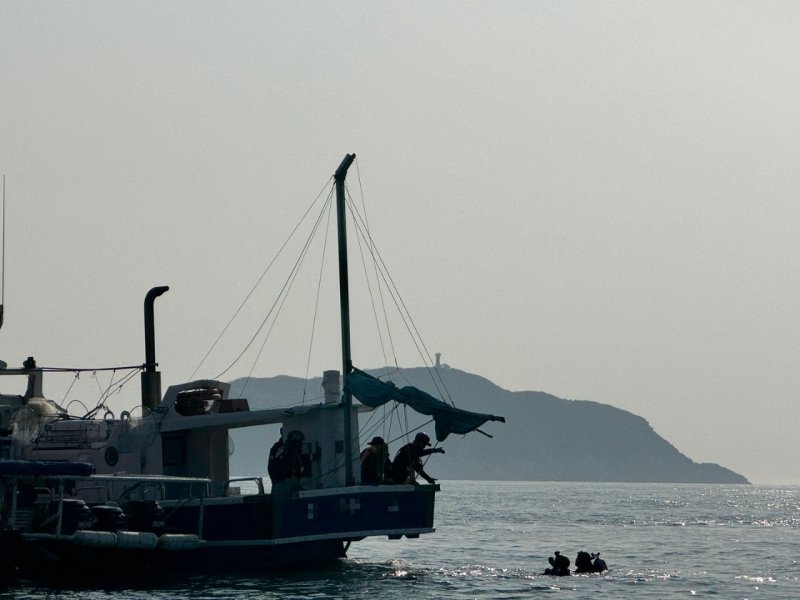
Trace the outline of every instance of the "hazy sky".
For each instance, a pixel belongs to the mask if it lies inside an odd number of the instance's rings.
[[[358,153],[349,188],[363,186],[373,235],[429,349],[454,367],[477,373],[510,390],[541,390],[566,398],[595,400],[633,411],[694,461],[722,463],[756,482],[800,483],[800,380],[800,284],[797,265],[800,254],[800,3],[788,2],[263,2],[0,2],[0,171],[7,177],[5,302],[7,319],[0,335],[0,356],[12,366],[33,354],[43,366],[115,366],[143,362],[142,299],[150,286],[172,286],[157,302],[157,353],[166,386],[186,379],[346,152]],[[264,355],[254,375],[305,374],[310,322],[299,318],[280,332],[287,344]],[[316,343],[330,354],[314,356],[311,374],[339,366],[336,310],[321,316]],[[93,405],[105,380],[82,376],[85,404]],[[355,338],[354,358],[361,367],[380,366],[383,356],[366,354]],[[70,383],[51,381],[44,391],[60,402]],[[137,380],[114,401],[136,403]],[[214,376],[223,359],[199,375]]]

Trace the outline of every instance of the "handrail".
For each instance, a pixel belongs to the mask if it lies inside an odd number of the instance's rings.
[[[227,480],[223,488],[223,496],[227,496],[229,488],[231,483],[237,482],[254,481],[258,488],[258,495],[264,495],[264,485],[262,477],[238,477],[236,478],[232,478]]]

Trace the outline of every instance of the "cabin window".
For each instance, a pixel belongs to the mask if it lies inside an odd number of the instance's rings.
[[[162,439],[162,457],[164,466],[181,466],[186,464],[186,437],[182,435],[177,436],[164,436]]]

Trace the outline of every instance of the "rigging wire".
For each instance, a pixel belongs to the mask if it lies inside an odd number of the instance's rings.
[[[399,366],[383,289],[384,284],[392,300],[439,394],[448,398],[452,404],[449,393],[442,394],[443,380],[437,370],[438,383],[429,366],[433,361],[414,321],[389,272],[370,231],[359,166],[356,162],[363,217],[357,208],[348,188],[346,187],[346,205],[352,216],[362,262],[386,371],[385,377],[389,377],[392,372],[398,372],[405,380],[405,376]],[[327,214],[326,234],[322,252],[323,262],[318,280],[309,346],[302,403],[306,400],[308,378],[318,315],[324,262],[327,250],[332,195],[335,190],[332,185],[328,196],[301,251],[275,301],[249,341],[229,366],[215,377],[219,379],[241,360],[244,355],[253,345],[268,323],[272,320],[243,386],[244,392],[297,277],[301,266],[309,251],[311,243],[321,224],[323,216]],[[195,376],[263,280],[323,195],[324,187],[310,205],[213,343],[193,372],[190,379]],[[426,425],[409,430],[408,413],[407,407],[403,406],[402,419],[398,404],[387,412],[387,407],[383,407],[383,416],[375,423],[370,422],[379,413],[374,413],[363,427],[362,431],[376,431],[387,424],[390,432],[396,418],[398,427],[404,419],[406,432],[392,442]],[[386,344],[381,325],[381,319],[385,324],[387,337],[395,368],[390,372]],[[365,252],[369,252],[376,284],[373,289]],[[98,402],[98,410],[109,394],[114,380],[112,375],[112,381]],[[377,290],[379,302],[375,298]]]
[[[392,351],[395,361],[396,372],[407,382],[407,379],[397,363],[395,346],[391,334],[383,291],[382,281],[386,287],[409,334],[440,396],[448,398],[453,403],[440,374],[436,371],[439,381],[435,377],[429,366],[433,361],[414,321],[393,280],[390,275],[371,234],[367,219],[367,213],[362,190],[362,206],[363,216],[359,212],[348,187],[346,188],[348,209],[351,214],[356,231],[356,236],[377,328],[386,366],[386,378],[390,375],[385,349],[385,343],[382,335],[376,307],[375,296],[365,259],[365,247],[371,256],[376,280],[376,287],[380,295],[381,306]],[[403,419],[400,418],[399,403],[395,405],[387,415],[386,406],[383,407],[383,417],[375,425],[371,426],[372,415],[359,433],[360,437],[386,425],[391,432],[393,422],[397,417],[397,425],[406,432],[394,439],[399,439],[425,425],[413,429],[409,428],[409,418],[407,406],[403,406]],[[401,420],[405,421],[405,427],[402,426]]]
[[[363,236],[357,234],[355,237],[358,247],[367,287],[379,342],[384,361],[383,363],[385,371],[384,376],[389,377],[390,373],[389,362],[386,351],[386,344],[383,337],[381,325],[376,305],[369,271],[365,257],[365,251],[362,245]],[[374,271],[375,283],[378,293],[387,333],[395,367],[399,369],[397,358],[389,324],[381,284],[373,254],[370,252]],[[358,164],[356,159],[356,168],[364,216],[365,226],[369,227],[365,202]],[[387,415],[385,404],[382,408],[384,423]],[[349,188],[345,192],[350,196]],[[366,238],[363,243],[367,243]]]
[[[1,270],[0,273],[0,327],[2,326],[4,305],[5,258],[6,254],[5,248],[6,214],[6,179],[5,174],[3,174],[2,183],[2,262],[0,265]]]
[[[105,371],[119,371],[136,370],[134,371],[143,370],[147,365],[129,365],[127,366],[103,367],[99,368],[93,367],[84,368],[72,367],[36,367],[37,370],[44,372],[65,372],[78,373],[89,372],[93,373]]]
[[[374,270],[374,274],[384,321],[386,327],[386,331],[394,362],[395,367],[398,367],[398,361],[393,340],[384,298],[383,293],[383,287],[380,282],[378,274],[378,267],[373,257],[372,263]],[[370,231],[365,198],[361,178],[358,157],[356,160],[356,172],[364,217],[366,231]],[[377,329],[382,351],[384,355],[384,364],[387,370],[385,376],[389,376],[388,366],[389,362],[386,356],[385,347],[378,318],[373,302],[373,312],[375,315]],[[365,275],[369,285],[369,277],[366,273],[366,265],[365,268]],[[360,249],[360,235],[355,237],[359,242]],[[370,287],[370,295],[372,301],[372,293]],[[371,234],[368,239],[372,241]],[[346,188],[348,195],[350,190]],[[362,263],[364,262],[362,252]]]
[[[86,419],[89,418],[102,408],[109,410],[105,403],[112,392],[112,387],[118,392],[133,379],[138,372],[139,367],[130,370],[127,374],[123,375],[119,381],[115,382],[114,379],[116,374],[116,370],[112,370],[111,378],[105,390],[101,386],[95,371],[92,372],[92,378],[97,384],[100,391],[100,396],[97,401],[95,407],[86,413],[82,418]],[[97,371],[110,370],[108,369],[98,369]]]
[[[433,375],[430,365],[434,362],[406,305],[377,248],[372,243],[367,246],[373,254],[373,258],[380,267],[379,271],[384,282],[391,293],[390,295],[407,330],[430,376],[435,387],[440,394],[447,397],[451,405],[455,405],[438,371],[434,369],[438,378]],[[353,207],[353,203],[349,201],[348,206],[355,222],[355,229],[358,234],[371,238],[369,232],[365,227],[360,215]]]
[[[63,397],[61,402],[63,403],[67,398],[71,390],[79,378],[81,373],[77,372],[76,372],[72,381],[70,385],[66,391]],[[86,408],[85,405],[84,408]]]
[[[96,383],[101,395],[100,397],[102,400],[103,391],[98,378],[96,372],[92,372],[91,379]],[[98,402],[98,406],[100,402],[100,400],[99,399]]]
[[[320,265],[315,302],[307,360],[301,405],[305,404],[312,352],[319,306],[325,263],[326,254],[330,228],[330,219],[332,211],[333,202],[331,200],[333,193],[333,187],[328,202],[328,211],[325,229],[325,234]]]
[[[268,340],[277,322],[278,317],[285,303],[299,273],[300,266],[304,260],[307,254],[320,223],[322,219],[322,215],[326,213],[326,206],[330,205],[329,200],[323,207],[301,253],[289,277],[288,286],[284,285],[285,291],[281,290],[282,296],[279,294],[280,303],[270,326],[261,344],[258,352],[251,366],[242,389],[242,394],[245,391]],[[269,318],[268,314],[264,322]]]
[[[359,249],[359,253],[364,273],[373,314],[379,339],[381,349],[383,354],[384,364],[388,370],[388,360],[386,355],[385,346],[381,332],[381,328],[375,301],[375,296],[372,289],[372,285],[364,254],[364,249],[362,246],[362,235],[356,235],[355,237]],[[380,287],[380,280],[376,278],[377,287]]]
[[[190,376],[188,380],[192,380],[199,369],[200,369],[220,340],[227,331],[266,275],[288,244],[311,210],[328,187],[331,178],[326,183],[308,207],[303,215],[290,233],[273,258],[261,274],[241,303],[217,337]]]
[[[325,213],[325,205],[318,216],[316,221],[300,253],[293,266],[287,279],[284,283],[275,301],[270,308],[267,314],[249,341],[240,353],[229,366],[216,376],[218,380],[237,363],[252,345],[259,334],[267,323],[276,307],[278,305],[278,313],[282,306],[300,267],[308,251],[308,249],[321,221],[322,217]],[[242,390],[246,389],[247,380]],[[272,330],[271,326],[266,338]],[[252,368],[248,378],[252,373]],[[261,347],[263,350],[264,344]]]
[[[295,270],[291,275],[285,293],[281,296],[279,296],[279,304],[271,323],[255,357],[252,363],[244,384],[242,388],[242,394],[246,389],[248,384],[264,350],[267,342],[277,322],[278,317],[287,299],[299,271]]]
[[[111,394],[112,388],[116,386],[117,393],[121,392],[122,388],[129,383],[138,372],[144,369],[144,365],[134,365],[128,366],[92,368],[50,367],[37,367],[38,371],[50,373],[74,373],[74,376],[69,386],[63,396],[60,403],[63,404],[66,400],[70,392],[80,378],[80,374],[89,372],[97,385],[100,394],[94,408],[86,413],[83,418],[86,418],[100,409],[105,406],[105,402]],[[98,372],[112,371],[111,378],[105,390],[101,385],[97,376]],[[114,377],[118,371],[129,372],[117,382],[114,382]],[[83,404],[80,400],[72,400],[69,404],[76,402]]]

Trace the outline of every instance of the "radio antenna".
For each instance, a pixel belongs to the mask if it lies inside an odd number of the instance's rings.
[[[5,262],[5,230],[6,222],[5,207],[6,193],[5,174],[2,175],[2,206],[1,210],[2,214],[2,229],[0,233],[2,238],[0,241],[0,249],[2,252],[2,257],[0,257],[0,327],[1,329],[3,324],[4,302],[4,292]]]

